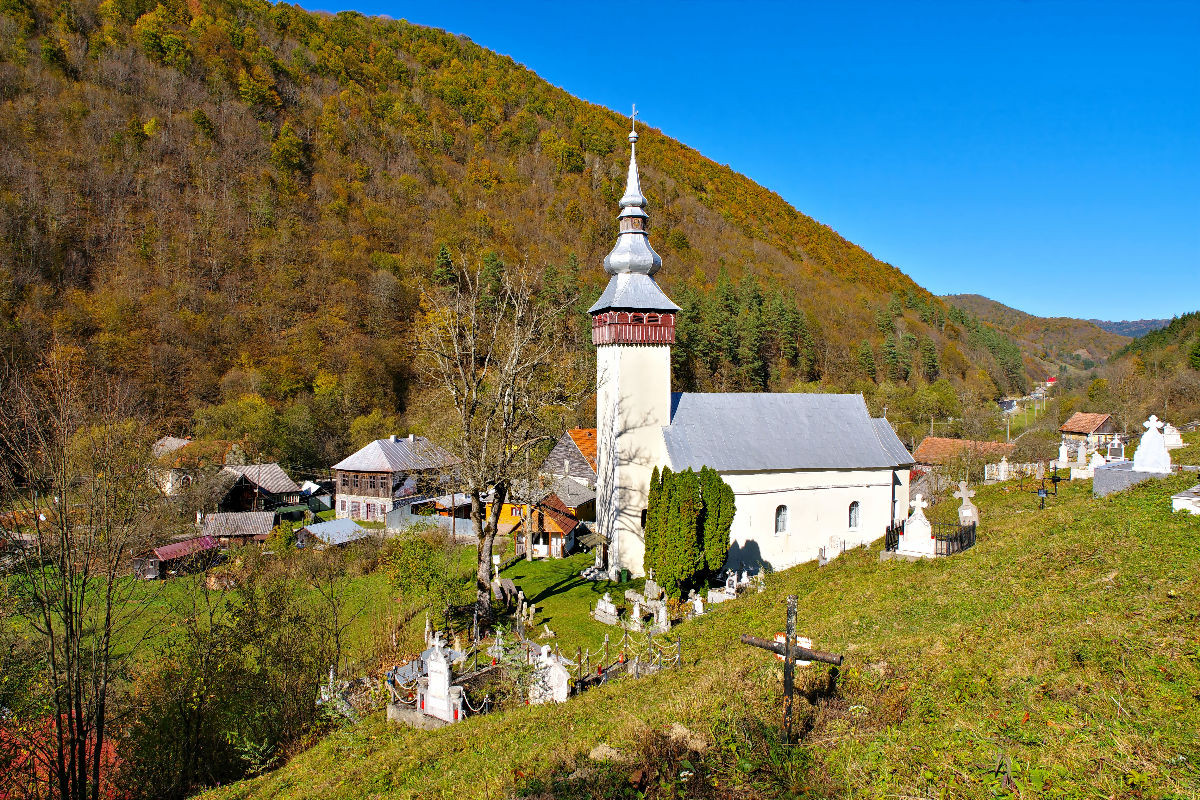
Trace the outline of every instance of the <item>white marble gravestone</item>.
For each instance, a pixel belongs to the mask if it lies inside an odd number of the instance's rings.
[[[427,676],[419,679],[418,692],[419,709],[425,714],[446,722],[457,722],[464,716],[463,695],[463,687],[451,685],[451,672],[450,659],[443,646],[441,632],[434,634],[433,646],[427,662]]]
[[[644,594],[647,599],[652,600],[657,600],[661,599],[663,592],[655,580],[654,576],[653,569],[648,569],[647,576],[644,586]]]
[[[553,654],[549,645],[543,645],[537,660],[532,683],[529,690],[529,702],[534,705],[550,702],[562,703],[568,699],[570,690],[570,673],[561,660]]]
[[[1087,459],[1086,457],[1087,453],[1086,443],[1081,441],[1077,449],[1077,463],[1080,468],[1085,468]]]
[[[618,624],[619,618],[618,610],[612,601],[611,594],[606,592],[601,599],[597,601],[596,607],[592,615],[599,622],[605,624],[614,625]]]
[[[1165,445],[1168,450],[1182,448],[1184,445],[1180,431],[1169,423],[1164,426],[1163,431]]]
[[[978,509],[973,503],[971,498],[975,496],[976,492],[969,489],[966,481],[960,481],[958,485],[960,489],[952,495],[961,500],[961,505],[958,513],[960,525],[964,526],[973,524],[978,525],[980,517]]]
[[[690,592],[688,601],[692,607],[692,612],[693,616],[698,616],[704,614],[704,600],[693,590]]]
[[[1006,456],[1003,456],[998,467],[998,481],[1006,481],[1010,479],[1011,475],[1011,468]]]
[[[654,610],[653,631],[656,633],[665,633],[671,630],[671,620],[668,608],[666,602],[659,602]]]
[[[1162,430],[1163,424],[1154,414],[1142,425],[1148,430],[1142,437],[1135,452],[1133,462],[1133,471],[1138,472],[1157,474],[1168,474],[1171,470],[1171,459]]]
[[[1106,458],[1097,451],[1092,454],[1092,456],[1090,460],[1089,467],[1092,471],[1094,477],[1094,471],[1097,467],[1102,466],[1107,463]]]
[[[899,537],[898,554],[904,556],[913,557],[932,558],[936,556],[936,547],[931,524],[922,512],[929,504],[921,494],[917,494],[914,500],[910,502],[913,512],[906,522],[903,532]]]
[[[1059,466],[1066,466],[1070,461],[1069,447],[1064,437],[1059,447],[1057,462]]]

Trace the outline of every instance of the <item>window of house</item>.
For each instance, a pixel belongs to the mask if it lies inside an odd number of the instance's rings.
[[[352,501],[350,504],[350,516],[354,518],[361,518],[361,508],[360,503],[356,501]]]
[[[358,474],[354,474],[352,478],[352,485],[354,489],[358,489],[360,486],[360,477]]]
[[[349,476],[345,473],[340,474],[340,483],[342,488],[348,488],[349,484]]]
[[[345,512],[347,508],[347,501],[343,499],[343,500],[340,501],[340,511]]]
[[[859,528],[860,518],[860,503],[857,501],[850,503],[848,515],[850,529],[854,530]]]
[[[372,474],[368,479],[368,487],[373,490],[376,489],[376,476]]]
[[[641,526],[644,530],[647,524],[648,513],[648,509],[642,509],[640,513]]]
[[[775,534],[786,533],[788,524],[788,509],[786,505],[781,505],[776,508],[775,515]]]

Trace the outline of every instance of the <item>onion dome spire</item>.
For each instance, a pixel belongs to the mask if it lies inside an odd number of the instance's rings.
[[[625,191],[619,202],[621,210],[619,214],[619,235],[616,245],[604,261],[605,271],[612,275],[634,273],[653,276],[661,267],[661,258],[648,243],[648,215],[645,210],[647,202],[641,191],[636,159],[636,144],[638,137],[636,130],[636,105],[631,118],[631,131],[628,138],[631,146],[631,152]]]

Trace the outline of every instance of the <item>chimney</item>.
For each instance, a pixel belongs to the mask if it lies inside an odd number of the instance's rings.
[[[391,442],[395,443],[399,441],[399,437],[394,434],[389,437]]]
[[[415,443],[416,438],[415,434],[410,433],[407,437],[408,442],[411,443]]]

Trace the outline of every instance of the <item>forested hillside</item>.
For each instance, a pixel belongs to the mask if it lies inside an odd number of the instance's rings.
[[[1091,319],[1090,322],[1109,332],[1131,337],[1139,337],[1164,327],[1170,323],[1170,319],[1150,319],[1111,321]]]
[[[421,285],[452,266],[544,273],[548,292],[580,291],[579,315],[602,287],[601,259],[614,240],[616,203],[625,175],[627,120],[558,90],[512,60],[440,31],[346,12],[332,16],[249,0],[63,0],[4,0],[0,5],[0,338],[6,360],[29,364],[53,345],[80,348],[98,368],[126,382],[164,429],[233,439],[292,464],[331,464],[351,446],[393,431],[419,428],[420,380],[413,370],[412,343]],[[979,399],[1022,389],[1027,378],[1004,342],[984,342],[949,319],[946,306],[903,275],[747,179],[652,129],[642,131],[640,159],[655,245],[666,259],[661,281],[684,305],[675,375],[683,387],[745,389],[945,382],[942,392]]]
[[[1058,374],[1060,367],[1089,370],[1128,342],[1128,337],[1105,330],[1093,321],[1064,317],[1038,317],[976,294],[943,295],[944,300],[977,317],[1013,338],[1040,370],[1050,375]]]

